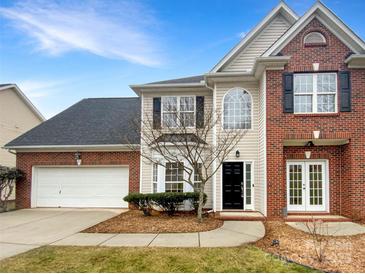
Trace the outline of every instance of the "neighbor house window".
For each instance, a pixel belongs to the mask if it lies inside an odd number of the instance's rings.
[[[223,114],[223,129],[251,129],[251,119],[252,107],[251,96],[245,90],[238,88],[234,88],[227,93],[224,98],[223,109],[224,107]]]
[[[162,123],[164,127],[176,127],[180,126],[185,127],[195,127],[195,96],[182,96],[180,97],[162,97]]]
[[[154,163],[153,166],[153,193],[157,193],[158,177],[158,164]]]
[[[165,192],[183,192],[184,185],[183,181],[184,171],[184,164],[181,162],[178,162],[174,163],[166,163],[165,184]]]
[[[199,174],[201,174],[202,170],[202,163],[197,163],[195,167],[194,168],[194,189],[195,191],[200,190],[201,186],[201,178]]]
[[[336,112],[337,92],[337,73],[319,73],[315,74],[294,74],[294,113],[331,113]]]

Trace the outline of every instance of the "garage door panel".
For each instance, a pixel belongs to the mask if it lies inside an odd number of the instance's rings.
[[[37,167],[35,171],[36,189],[36,206],[41,207],[127,207],[127,203],[123,202],[123,197],[128,194],[128,184],[129,180],[127,167],[41,167]]]

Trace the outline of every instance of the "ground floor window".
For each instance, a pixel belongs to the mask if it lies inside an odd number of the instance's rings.
[[[180,162],[175,162],[177,163],[166,163],[165,176],[165,192],[183,192],[184,188],[183,178],[184,174],[184,163]]]
[[[201,188],[201,179],[199,174],[201,174],[202,170],[202,163],[197,163],[195,167],[194,168],[194,189],[195,191],[199,191]]]
[[[153,166],[153,193],[157,193],[158,179],[158,164],[154,163]]]

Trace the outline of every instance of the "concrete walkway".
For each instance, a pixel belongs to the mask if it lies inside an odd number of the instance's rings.
[[[73,209],[69,208],[65,209],[42,209],[27,209],[8,212],[0,214],[0,259],[12,256],[32,249],[37,247],[55,242],[72,235],[91,226],[120,214],[124,210],[116,209]]]
[[[51,245],[95,246],[131,247],[230,247],[239,246],[246,243],[254,242],[265,236],[265,229],[262,222],[254,221],[225,221],[222,227],[211,231],[191,233],[173,233],[141,234],[126,233],[118,234],[88,233],[78,233],[55,242]]]
[[[356,223],[350,222],[323,222],[318,228],[318,233],[316,234],[327,236],[348,236],[360,234],[364,234],[365,232],[365,226]],[[308,232],[313,229],[313,224],[309,221],[310,230],[307,227],[305,222],[287,222],[287,224],[294,228],[308,233]]]

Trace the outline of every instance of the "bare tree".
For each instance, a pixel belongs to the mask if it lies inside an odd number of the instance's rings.
[[[162,121],[162,125],[158,125],[154,124],[153,116],[145,112],[143,118],[136,127],[139,131],[141,138],[141,156],[150,163],[159,165],[165,167],[167,163],[173,164],[174,163],[182,170],[185,175],[180,178],[183,182],[187,183],[196,191],[200,193],[199,198],[199,204],[197,214],[199,222],[203,219],[204,192],[206,185],[217,172],[227,157],[246,133],[246,130],[228,129],[222,128],[220,113],[211,109],[205,109],[201,121],[195,121],[195,117],[194,113],[177,113],[173,106],[167,106],[171,111]],[[213,141],[213,133],[216,137]],[[197,180],[199,184],[194,184]]]
[[[329,243],[329,240],[328,235],[329,237],[328,225],[326,224],[321,220],[316,220],[312,217],[313,218],[305,223],[307,230],[311,237],[313,245],[314,252],[319,262],[323,262],[325,255],[326,250]]]

